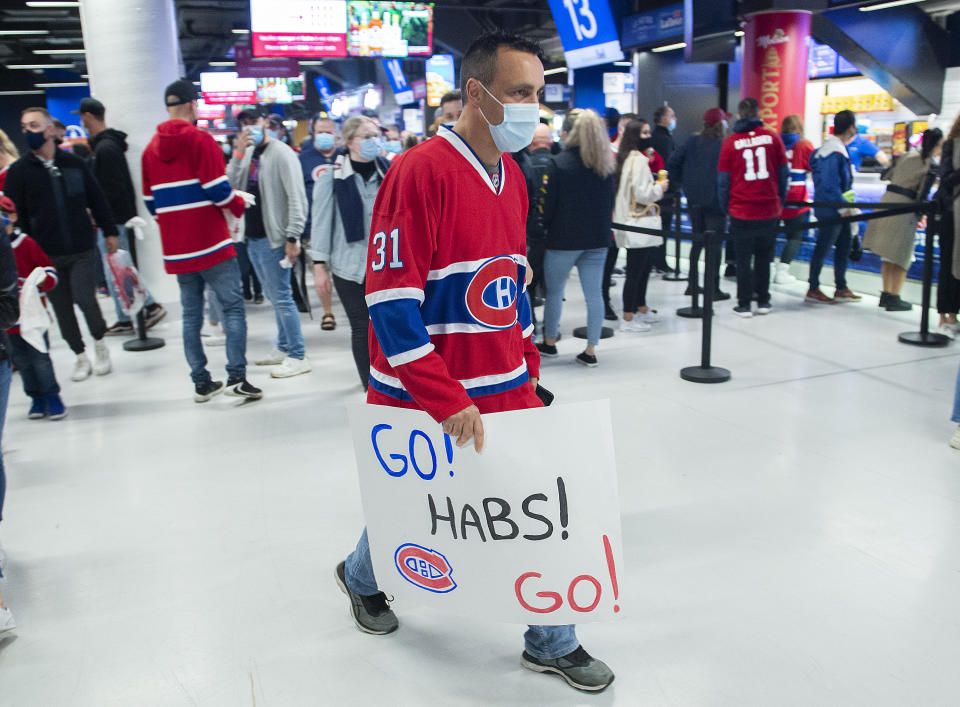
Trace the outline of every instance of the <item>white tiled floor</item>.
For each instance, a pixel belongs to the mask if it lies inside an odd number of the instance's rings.
[[[71,416],[59,423],[26,420],[27,403],[15,378],[4,439],[9,484],[2,540],[10,561],[2,592],[20,624],[15,636],[0,640],[0,705],[33,706],[592,704],[698,706],[955,705],[960,691],[956,657],[960,654],[960,453],[948,448],[949,416],[960,348],[920,349],[897,344],[896,333],[916,328],[919,314],[882,314],[874,302],[814,309],[802,303],[803,285],[777,289],[771,316],[743,321],[730,314],[730,303],[717,304],[714,362],[733,370],[732,382],[703,387],[680,380],[678,368],[699,362],[699,322],[668,317],[648,335],[618,335],[600,345],[600,368],[588,370],[572,364],[580,343],[568,335],[560,342],[561,358],[544,364],[543,381],[563,401],[610,397],[614,411],[627,566],[621,580],[628,614],[620,623],[584,626],[579,633],[586,647],[614,667],[618,680],[600,697],[577,694],[555,679],[520,669],[521,627],[458,620],[397,606],[402,630],[385,638],[356,632],[331,572],[355,541],[363,521],[343,405],[361,397],[351,358],[345,316],[334,333],[320,333],[318,322],[305,323],[313,374],[281,382],[253,369],[250,378],[267,393],[260,403],[243,405],[224,398],[195,406],[181,352],[176,311],[157,329],[169,346],[153,353],[127,354],[112,340],[116,373],[74,385],[68,380],[71,355],[57,338],[54,357]],[[273,318],[265,306],[250,308],[250,357],[267,348]],[[652,280],[651,303],[665,314],[684,304],[682,284]],[[584,322],[579,288],[570,282],[564,331]],[[211,358],[222,372],[223,351],[213,348]]]

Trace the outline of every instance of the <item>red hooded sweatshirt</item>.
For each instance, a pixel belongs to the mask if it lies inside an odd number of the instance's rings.
[[[235,250],[221,209],[226,208],[239,218],[245,210],[245,201],[231,187],[226,177],[222,150],[211,135],[182,120],[172,120],[161,123],[141,158],[144,203],[159,222],[166,271],[172,274],[197,272],[208,269],[234,256]]]

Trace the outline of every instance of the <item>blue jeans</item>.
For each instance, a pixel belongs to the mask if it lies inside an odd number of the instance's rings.
[[[119,298],[116,292],[114,282],[106,262],[104,263],[104,269],[107,286],[110,295],[114,303],[118,322],[123,323],[131,323],[131,318],[124,312]],[[130,230],[121,225],[117,225],[119,244],[120,248],[129,252],[130,250]],[[98,245],[104,261],[106,260],[106,252],[105,239],[102,230],[97,229]],[[157,303],[141,281],[141,284],[147,292],[147,298],[145,303],[145,307],[153,307]]]
[[[235,243],[240,271],[244,297],[251,300],[254,296],[262,295],[262,286],[256,274],[253,270],[248,254],[247,242]]]
[[[12,376],[12,370],[9,361],[4,360],[0,362],[0,444],[2,444],[2,437]],[[3,461],[2,450],[0,446],[0,520],[2,520],[2,513],[5,496],[6,486],[6,479]]]
[[[958,370],[957,380],[956,384],[954,405],[953,414],[951,420],[956,423],[960,424],[960,370]]]
[[[546,626],[542,625],[530,625],[524,635],[525,649],[532,656],[542,659],[555,659],[574,651],[580,645],[575,633],[575,625]],[[347,558],[345,564],[345,578],[348,588],[354,593],[366,596],[374,595],[380,591],[376,582],[370,557],[370,552],[366,528],[364,530],[355,549]]]
[[[183,314],[183,342],[185,355],[191,370],[191,378],[195,385],[202,385],[210,381],[211,377],[206,368],[207,361],[201,340],[201,332],[204,314],[204,291],[207,287],[217,300],[223,315],[221,323],[226,333],[227,374],[231,380],[245,378],[246,364],[245,356],[247,327],[237,259],[233,257],[207,269],[192,273],[178,274],[177,278],[180,289]]]
[[[544,260],[544,274],[546,290],[546,300],[544,314],[544,337],[549,338],[556,338],[558,330],[566,281],[572,268],[576,265],[587,307],[587,344],[594,347],[600,340],[604,313],[602,290],[603,271],[608,249],[605,247],[585,250],[563,250],[547,249]]]
[[[849,223],[823,226],[818,229],[817,240],[810,262],[809,271],[809,289],[814,290],[820,287],[819,276],[826,257],[831,248],[835,246],[834,259],[834,268],[836,288],[842,290],[847,288],[847,283],[845,277],[852,236]]]
[[[291,286],[290,270],[280,266],[280,261],[286,257],[284,247],[271,248],[268,238],[250,239],[247,244],[248,255],[255,271],[274,310],[278,330],[277,349],[291,358],[303,360],[305,353],[305,347],[301,328],[299,312],[293,298]]]
[[[56,379],[52,362],[48,353],[44,353],[36,349],[18,334],[10,333],[8,337],[8,350],[11,362],[17,367],[25,393],[32,398],[37,398],[59,394],[60,388]],[[49,350],[49,337],[44,333],[44,337]]]

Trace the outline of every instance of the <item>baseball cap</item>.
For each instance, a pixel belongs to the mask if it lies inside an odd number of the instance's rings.
[[[98,100],[91,97],[86,97],[80,103],[78,109],[71,111],[72,114],[90,113],[99,118],[103,117],[105,113],[105,106]]]
[[[199,99],[195,85],[185,79],[180,79],[172,83],[167,86],[164,93],[165,99],[165,104],[169,107],[183,105]]]
[[[711,126],[733,117],[727,112],[720,108],[712,108],[704,113],[703,120],[706,125]]]
[[[283,125],[283,120],[284,120],[283,116],[277,113],[273,113],[268,116],[268,122],[274,125],[281,126]]]
[[[7,196],[2,196],[0,199],[0,210],[12,213],[16,212],[16,208],[15,204],[11,198]]]

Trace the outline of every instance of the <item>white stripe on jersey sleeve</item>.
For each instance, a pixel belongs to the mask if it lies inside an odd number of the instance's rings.
[[[384,302],[401,299],[414,299],[421,303],[424,301],[424,293],[422,289],[409,287],[397,288],[386,289],[371,293],[366,295],[365,299],[368,307]]]
[[[431,353],[434,349],[434,346],[431,342],[417,348],[403,352],[387,358],[388,363],[394,368],[414,361],[424,357]]]

